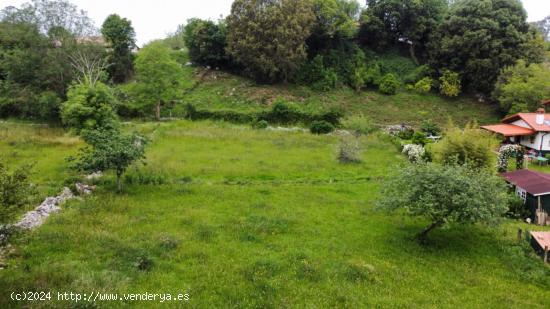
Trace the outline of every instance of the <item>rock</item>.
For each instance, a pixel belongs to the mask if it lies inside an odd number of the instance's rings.
[[[48,216],[52,213],[58,212],[61,208],[59,207],[68,200],[74,198],[73,194],[69,188],[65,187],[59,195],[55,197],[49,197],[44,200],[41,204],[32,211],[27,212],[20,221],[13,225],[13,227],[24,229],[31,229],[41,225]]]
[[[410,126],[403,124],[399,124],[401,125],[390,125],[385,128],[385,131],[390,134],[392,135],[396,135],[401,132],[412,130],[414,129]]]
[[[98,172],[95,172],[91,174],[86,176],[85,178],[88,180],[96,180],[102,177],[103,175],[101,171],[96,171]]]
[[[88,195],[92,193],[96,188],[96,186],[93,186],[81,183],[76,183],[75,186],[80,195]]]

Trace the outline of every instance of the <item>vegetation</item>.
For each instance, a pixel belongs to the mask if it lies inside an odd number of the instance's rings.
[[[227,45],[227,28],[224,22],[219,20],[218,24],[208,20],[195,19],[188,20],[188,22],[184,29],[184,42],[189,51],[189,56],[192,61],[197,64],[215,67],[223,67],[227,65],[229,60],[225,52]]]
[[[107,17],[102,26],[101,32],[103,36],[109,44],[111,48],[109,59],[110,66],[108,68],[109,75],[113,82],[120,83],[127,81],[132,76],[133,70],[133,59],[132,50],[135,46],[135,32],[129,20],[116,14],[112,14]]]
[[[29,175],[30,173],[30,166],[22,166],[10,173],[5,165],[0,161],[0,225],[8,223],[14,218],[17,213],[17,210],[30,202],[30,198],[34,190],[30,183]]]
[[[319,121],[315,121],[311,124],[310,128],[310,132],[314,134],[326,134],[330,133],[334,130],[334,126],[330,123],[326,121],[321,120]]]
[[[385,183],[380,204],[380,207],[391,211],[402,208],[410,215],[428,218],[430,225],[418,234],[418,238],[423,241],[427,240],[428,233],[447,224],[473,224],[477,222],[493,223],[507,211],[507,203],[506,186],[501,179],[489,172],[471,169],[467,166],[426,164],[407,166]]]

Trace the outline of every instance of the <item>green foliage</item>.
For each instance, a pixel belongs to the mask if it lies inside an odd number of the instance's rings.
[[[57,121],[60,117],[60,110],[62,101],[55,92],[51,91],[47,91],[42,93],[41,93],[37,103],[37,109],[36,113],[39,115],[40,119],[43,119],[51,121]]]
[[[424,120],[421,125],[421,131],[429,135],[434,136],[438,136],[441,132],[441,130],[439,126],[430,119],[426,119],[428,120]]]
[[[160,120],[161,116],[161,107],[167,104],[176,98],[182,73],[181,67],[173,57],[170,48],[161,42],[153,42],[143,47],[138,54],[135,63],[136,77],[137,83],[134,89],[134,94],[141,103],[144,110],[155,108],[155,119]]]
[[[379,89],[381,93],[388,95],[393,95],[397,93],[397,91],[401,85],[401,84],[395,75],[391,73],[388,73],[381,78],[379,85]]]
[[[357,114],[351,116],[347,118],[342,121],[342,125],[345,129],[353,131],[356,133],[361,134],[367,135],[373,133],[378,128],[373,124],[372,119],[362,114]]]
[[[335,129],[333,125],[330,123],[326,121],[321,120],[319,121],[315,121],[311,123],[310,128],[310,132],[313,134],[326,134],[331,133]]]
[[[452,165],[456,164],[463,165],[467,165],[473,168],[481,168],[492,169],[495,165],[495,156],[493,151],[498,144],[495,138],[488,133],[479,129],[476,123],[470,123],[463,130],[451,124],[449,126],[442,140],[432,146],[432,150],[434,157],[434,161],[441,164]]]
[[[131,24],[131,21],[116,14],[112,14],[107,17],[102,26],[101,31],[102,35],[110,45],[112,50],[110,51],[109,58],[109,63],[111,64],[108,68],[109,74],[112,80],[116,83],[121,83],[127,81],[133,73],[133,59],[132,50],[135,46],[135,31]]]
[[[338,147],[338,151],[337,160],[341,163],[359,163],[362,161],[361,156],[361,147],[359,139],[357,136],[350,134],[343,134],[340,138],[340,143]]]
[[[397,137],[398,137],[403,140],[408,140],[412,139],[413,136],[415,132],[413,129],[409,129],[405,128],[397,133]]]
[[[95,86],[82,84],[73,85],[69,90],[67,96],[67,101],[62,104],[61,111],[61,117],[64,124],[76,130],[77,133],[81,133],[84,130],[94,130],[99,128],[116,126],[117,118],[116,111],[117,101],[111,89],[103,83],[97,83]]]
[[[414,144],[425,146],[428,142],[429,144],[429,140],[424,132],[422,132],[416,131],[413,135],[411,141]]]
[[[269,127],[269,123],[266,121],[264,120],[260,120],[253,123],[253,127],[257,129],[267,129]]]
[[[77,170],[88,173],[92,172],[113,170],[116,176],[118,192],[122,192],[122,184],[121,179],[128,167],[136,161],[145,158],[145,146],[148,140],[136,134],[128,135],[121,133],[118,129],[103,128],[99,128],[95,130],[88,130],[83,133],[83,139],[92,147],[82,148],[73,168]]]
[[[382,190],[382,198],[379,204],[381,208],[390,211],[402,208],[410,215],[426,218],[430,221],[430,225],[418,235],[421,240],[425,240],[430,231],[448,224],[472,224],[480,222],[492,224],[507,211],[507,189],[505,183],[498,177],[488,171],[476,169],[471,169],[467,166],[455,165],[439,165],[430,163],[413,165],[400,170],[386,181]]]
[[[30,166],[23,166],[10,173],[5,165],[0,161],[0,224],[5,224],[10,222],[14,217],[18,209],[28,204],[30,197],[36,192],[31,185],[29,177],[30,170]]]
[[[461,91],[461,81],[460,77],[458,73],[447,70],[445,70],[439,80],[440,82],[440,93],[445,96],[450,97],[455,97],[459,95]]]
[[[513,65],[518,59],[526,57],[526,53],[531,54],[536,54],[532,48],[526,48],[526,44],[533,38],[526,20],[527,16],[521,2],[516,0],[457,0],[451,6],[450,13],[436,30],[429,46],[431,67],[436,70],[450,70],[456,72],[461,76],[465,89],[490,94],[501,70],[507,66]]]
[[[539,64],[533,64],[529,65],[521,59],[516,65],[505,69],[500,74],[493,93],[493,99],[498,101],[502,110],[507,113],[511,114],[521,112],[528,112],[533,111],[540,106],[540,102],[544,99],[550,98],[550,69],[543,65]]]
[[[227,65],[228,57],[225,51],[227,44],[227,28],[224,21],[219,21],[218,23],[214,23],[213,21],[194,18],[189,20],[188,21],[184,29],[184,38],[185,44],[189,51],[189,56],[192,61],[198,64],[218,67]]]
[[[228,35],[228,44],[227,51],[235,62],[243,66],[247,74],[258,81],[271,82],[290,79],[306,58],[305,41],[310,36],[310,30],[314,17],[310,2],[306,0],[284,0],[275,2],[267,0],[235,0],[232,5],[231,14],[227,17]]]
[[[429,93],[431,90],[434,83],[433,79],[429,77],[425,77],[423,78],[414,84],[414,90],[418,93],[424,94],[425,93]]]

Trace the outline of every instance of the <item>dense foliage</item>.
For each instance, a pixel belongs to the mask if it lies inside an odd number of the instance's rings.
[[[227,44],[227,28],[223,20],[217,23],[207,20],[195,19],[190,19],[184,29],[184,41],[189,51],[189,58],[195,63],[215,67],[222,67],[228,64],[228,57],[225,51]]]
[[[227,50],[235,62],[243,66],[246,74],[259,81],[266,82],[285,81],[290,79],[294,73],[306,58],[305,41],[309,35],[314,16],[312,12],[311,5],[308,0],[234,0],[231,11],[227,19],[228,33],[228,45]]]
[[[115,83],[121,83],[127,81],[131,76],[133,72],[133,59],[132,50],[135,46],[135,32],[129,20],[116,14],[112,14],[107,17],[102,26],[101,33],[110,46],[109,59],[110,66],[108,67],[108,71],[111,78]]]
[[[0,161],[0,225],[7,223],[13,219],[14,215],[18,209],[24,206],[29,202],[30,198],[34,191],[34,190],[30,183],[29,176],[30,170],[29,166],[23,166],[11,172],[7,170],[9,169]]]
[[[389,211],[403,208],[409,215],[422,217],[429,220],[430,225],[417,236],[424,241],[430,231],[448,224],[473,224],[478,222],[493,223],[507,211],[507,192],[505,183],[498,177],[490,172],[483,170],[471,169],[467,166],[454,165],[418,164],[401,169],[384,184],[380,206]]]

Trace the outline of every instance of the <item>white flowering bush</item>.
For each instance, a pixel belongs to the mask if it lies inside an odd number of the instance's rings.
[[[422,162],[425,154],[425,150],[423,146],[422,145],[412,144],[408,144],[403,147],[403,149],[402,153],[406,155],[411,163],[418,163]]]

